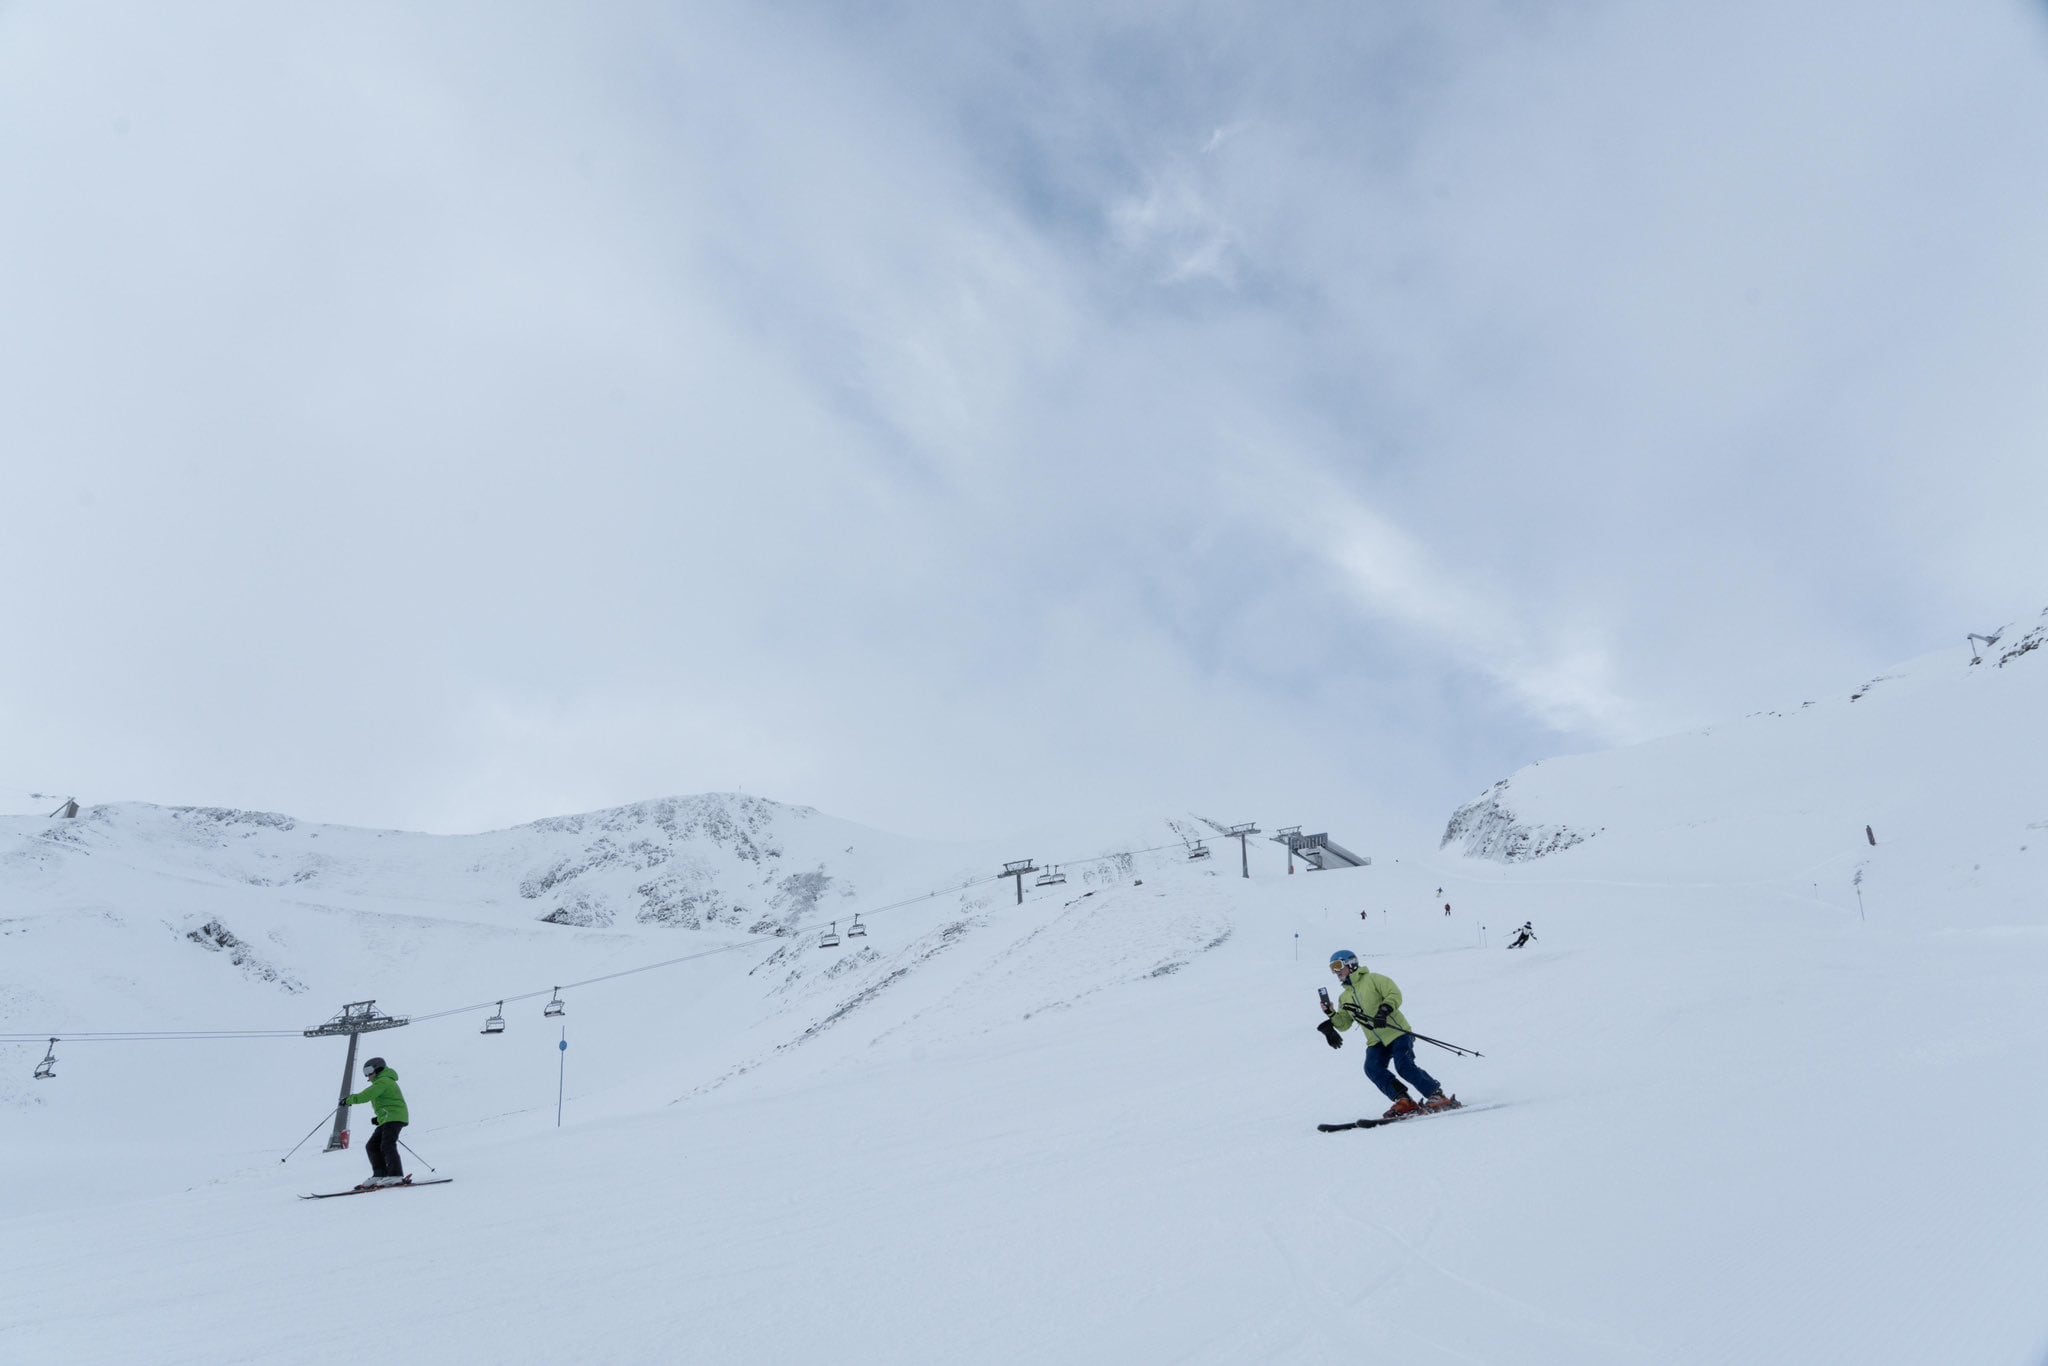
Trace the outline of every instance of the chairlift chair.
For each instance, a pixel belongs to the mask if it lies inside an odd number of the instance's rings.
[[[1198,841],[1190,847],[1187,857],[1189,861],[1205,860],[1211,857],[1211,852],[1204,843]]]
[[[847,939],[858,938],[864,938],[868,936],[868,931],[857,914],[846,935]]]
[[[1062,884],[1066,881],[1065,875],[1059,871],[1057,866],[1050,867],[1035,880],[1035,887],[1047,887]]]
[[[486,1034],[497,1034],[506,1031],[506,1022],[502,1012],[502,1001],[500,1001],[494,1014],[487,1018],[480,1032]]]
[[[551,1018],[564,1016],[566,1007],[559,995],[559,987],[555,987],[553,999],[544,1007],[544,1017]]]
[[[819,944],[819,948],[831,948],[840,946],[840,939],[836,930],[836,921],[834,921],[829,929],[822,934]]]
[[[54,1077],[54,1065],[56,1060],[54,1054],[54,1045],[57,1040],[53,1037],[50,1041],[47,1055],[36,1067],[34,1073],[34,1079],[50,1079]]]

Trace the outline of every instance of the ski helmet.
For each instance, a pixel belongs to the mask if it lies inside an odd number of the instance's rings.
[[[380,1057],[372,1057],[364,1062],[363,1069],[366,1076],[374,1077],[386,1068],[385,1060]]]
[[[1330,964],[1332,971],[1337,971],[1341,969],[1356,970],[1359,966],[1359,961],[1355,953],[1347,949],[1337,951],[1331,955]]]

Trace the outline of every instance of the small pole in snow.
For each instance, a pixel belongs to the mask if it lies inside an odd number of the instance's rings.
[[[1865,828],[1866,837],[1870,845],[1874,848],[1877,843],[1871,826],[1867,824]]]
[[[1298,962],[1299,958],[1299,932],[1295,932],[1293,937],[1294,941],[1294,960]]]
[[[566,1051],[568,1047],[566,1040],[566,1026],[562,1026],[562,1037],[558,1045],[558,1103],[557,1128],[562,1125],[562,1110],[565,1081]]]

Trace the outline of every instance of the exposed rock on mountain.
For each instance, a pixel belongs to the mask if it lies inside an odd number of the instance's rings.
[[[1512,863],[1536,859],[1577,845],[1599,832],[1582,833],[1564,826],[1522,821],[1501,799],[1508,789],[1509,780],[1502,780],[1477,800],[1457,810],[1450,819],[1439,848],[1461,842],[1465,855]]]

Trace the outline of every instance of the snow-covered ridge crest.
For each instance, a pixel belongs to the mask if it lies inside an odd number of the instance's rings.
[[[814,915],[829,901],[874,891],[873,879],[931,852],[926,844],[746,794],[711,793],[650,800],[472,835],[443,836],[318,824],[271,812],[123,803],[86,807],[76,820],[0,818],[0,866],[55,879],[76,892],[119,866],[197,885],[281,890],[292,900],[379,909],[394,903],[468,919],[529,919],[586,929],[631,924],[670,928],[780,932]]]
[[[1882,671],[1833,696],[1615,750],[1543,760],[1501,781],[1451,815],[1440,844],[1468,857],[1509,864],[1558,859],[1574,868],[1663,880],[1679,877],[1776,879],[1807,898],[1839,896],[1853,909],[1860,871],[1894,889],[1910,883],[1934,904],[1969,906],[1973,917],[2025,912],[2026,892],[2048,874],[2048,847],[2035,824],[2048,818],[2042,764],[2048,745],[2048,611],[2035,618]]]

